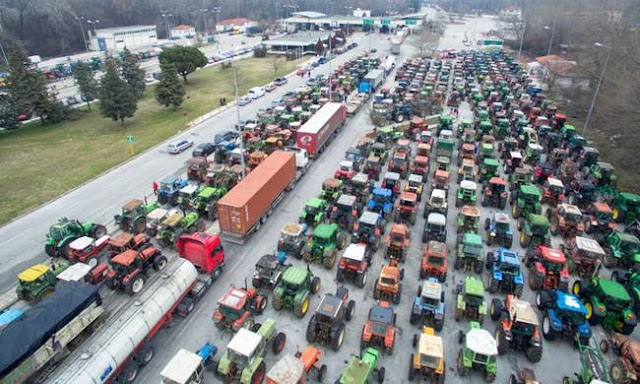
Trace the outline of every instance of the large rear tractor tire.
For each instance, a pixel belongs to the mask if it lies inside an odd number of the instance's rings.
[[[106,226],[98,224],[94,224],[91,229],[91,236],[96,239],[97,239],[107,234]]]
[[[139,275],[138,275],[127,285],[126,289],[127,293],[131,296],[133,296],[138,293],[143,289],[145,281],[144,280],[143,276]]]

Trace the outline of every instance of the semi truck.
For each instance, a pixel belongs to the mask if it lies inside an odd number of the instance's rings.
[[[391,38],[391,42],[390,49],[391,54],[397,55],[400,54],[400,47],[403,41],[399,38],[395,36]]]
[[[359,91],[363,93],[371,93],[375,91],[383,82],[385,78],[385,69],[373,69],[366,75],[362,81],[359,86]]]
[[[305,149],[311,159],[320,155],[331,140],[333,136],[344,124],[346,120],[346,105],[334,102],[328,102],[321,107],[296,133],[296,144],[298,148]]]
[[[243,244],[249,234],[259,230],[271,214],[273,209],[282,199],[286,190],[292,189],[295,184],[297,170],[294,152],[274,151],[253,170],[217,202],[216,206],[220,229],[220,235],[223,240]]]
[[[82,348],[75,351],[50,375],[46,382],[55,384],[72,383],[129,383],[133,382],[140,368],[150,362],[154,355],[153,338],[166,325],[172,324],[174,314],[186,316],[193,310],[195,302],[203,296],[211,282],[211,274],[199,274],[195,266],[184,258],[178,258],[165,268],[161,276],[151,284],[147,290],[142,293],[134,303],[117,313],[114,321],[98,330],[83,344]]]
[[[15,384],[34,381],[45,372],[53,368],[55,363],[64,358],[73,345],[79,345],[78,338],[90,332],[94,324],[105,312],[97,286],[80,281],[81,282],[60,282],[51,296],[23,312],[20,316],[20,320],[9,323],[1,330],[2,346],[0,350],[0,384]]]

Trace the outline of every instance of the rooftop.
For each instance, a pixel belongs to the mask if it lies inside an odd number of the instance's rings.
[[[251,22],[251,20],[246,18],[232,18],[228,19],[223,19],[216,23],[218,25],[234,25],[241,26],[247,23]]]
[[[129,26],[115,27],[98,29],[96,30],[96,34],[105,33],[112,33],[125,32],[151,28],[156,29],[156,25],[138,25],[134,26]]]
[[[173,27],[172,26],[171,30],[189,30],[194,29],[194,27],[189,25],[178,25]]]
[[[263,42],[261,42],[267,46],[301,46],[314,45],[320,40],[327,40],[330,34],[330,31],[306,31],[274,38]]]

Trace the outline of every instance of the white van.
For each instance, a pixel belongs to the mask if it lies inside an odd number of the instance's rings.
[[[169,153],[174,154],[178,154],[192,146],[193,146],[194,142],[185,139],[181,139],[176,141],[175,141],[168,144],[167,149]]]
[[[255,88],[251,88],[248,92],[247,95],[253,99],[256,99],[265,95],[265,91],[264,88],[260,87],[253,87]]]

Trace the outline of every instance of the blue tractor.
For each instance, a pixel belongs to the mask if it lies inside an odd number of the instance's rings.
[[[367,209],[372,212],[378,213],[384,217],[391,213],[393,209],[392,195],[392,191],[388,189],[379,188],[375,188],[372,193],[372,195],[367,202]]]
[[[442,284],[434,277],[430,277],[419,286],[418,293],[413,302],[410,318],[410,323],[415,325],[424,326],[432,326],[437,331],[441,331],[443,327],[445,315],[445,293]]]
[[[188,178],[182,178],[175,176],[168,176],[161,181],[157,199],[159,204],[166,204],[168,203],[173,206],[176,206],[178,202],[179,190],[187,186],[189,182]]]
[[[518,254],[505,248],[500,247],[496,253],[492,252],[487,253],[485,265],[489,272],[488,292],[492,293],[501,292],[512,294],[521,297],[523,290],[523,276],[520,267],[520,263]]]
[[[214,154],[214,162],[219,163],[227,163],[232,152],[236,147],[235,142],[231,141],[226,141],[226,140],[216,144],[216,148]]]
[[[543,337],[549,341],[553,340],[559,337],[572,340],[577,344],[584,345],[589,345],[590,339],[592,334],[589,323],[586,318],[587,314],[587,310],[579,298],[572,294],[566,293],[557,289],[552,289],[547,291],[539,291],[536,296],[536,304],[539,309],[543,311],[542,328]]]

